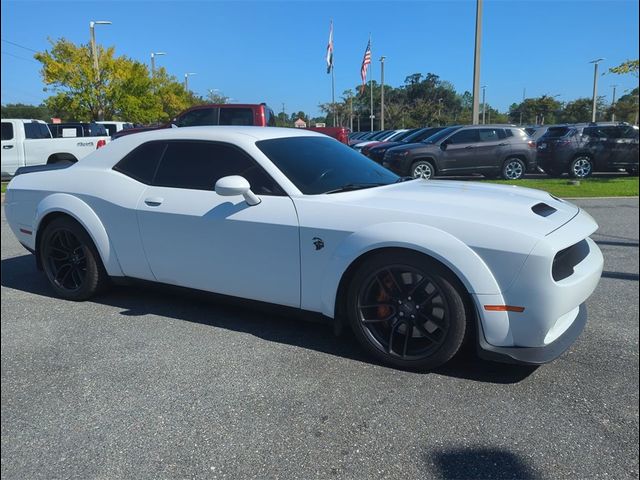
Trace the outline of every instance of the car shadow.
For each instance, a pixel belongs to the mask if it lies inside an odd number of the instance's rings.
[[[458,448],[443,449],[425,454],[425,460],[428,465],[433,465],[437,470],[437,477],[447,480],[460,479],[474,480],[499,479],[508,479],[531,480],[542,478],[541,474],[533,467],[527,458],[514,452],[498,448],[476,447],[460,447]]]
[[[123,316],[156,315],[250,334],[267,341],[287,344],[370,364],[378,363],[363,352],[351,331],[346,327],[342,335],[336,337],[327,322],[300,321],[300,315],[260,309],[251,302],[224,299],[212,294],[160,285],[146,284],[142,286],[114,286],[107,292],[96,297],[92,302],[120,309]],[[525,380],[537,367],[519,366],[495,363],[481,360],[468,347],[446,365],[428,373],[414,373],[418,375],[436,374],[488,383],[511,384]],[[36,269],[34,255],[25,255],[1,260],[1,285],[5,287],[48,298],[56,298],[43,273]]]

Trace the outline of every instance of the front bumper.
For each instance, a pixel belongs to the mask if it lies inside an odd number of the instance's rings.
[[[585,328],[587,321],[587,311],[586,304],[582,303],[578,308],[578,313],[575,319],[568,329],[554,341],[546,345],[538,347],[506,347],[490,345],[486,340],[482,331],[479,332],[478,339],[478,354],[483,359],[505,363],[531,365],[540,365],[554,360],[567,350],[576,340]]]

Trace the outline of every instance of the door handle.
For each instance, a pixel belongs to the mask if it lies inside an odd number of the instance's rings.
[[[13,145],[5,145],[1,148],[5,149],[9,149],[13,148]]]
[[[465,149],[472,149],[476,147],[472,145],[471,145],[467,146],[466,145]]]
[[[160,206],[163,202],[164,199],[160,197],[149,197],[151,198],[147,198],[143,201],[149,206]]]
[[[498,146],[506,146],[509,144],[505,143],[502,143],[498,144]]]

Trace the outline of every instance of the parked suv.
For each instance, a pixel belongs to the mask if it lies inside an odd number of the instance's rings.
[[[421,143],[393,147],[385,153],[382,165],[402,176],[411,176],[415,178],[430,178],[437,175],[465,175],[479,173],[489,177],[500,177],[511,180],[520,179],[525,173],[536,169],[536,155],[535,142],[531,140],[524,130],[511,125],[475,125],[448,127],[431,136]]]
[[[612,171],[624,169],[630,174],[638,176],[639,132],[638,127],[626,124],[604,123],[587,124],[556,126],[550,127],[537,143],[537,157],[540,167],[548,174],[552,176],[559,176],[566,173],[575,178],[584,178],[589,176],[595,171]]]
[[[115,139],[125,135],[146,131],[164,128],[196,126],[225,125],[248,126],[275,126],[276,122],[276,118],[273,110],[264,103],[259,104],[208,104],[195,106],[182,112],[166,124],[156,127],[131,128],[119,131],[111,138]]]
[[[48,126],[53,138],[62,138],[89,137],[110,136],[105,126],[97,123],[69,122],[63,123],[49,123]]]
[[[390,149],[397,146],[418,143],[424,141],[434,134],[444,129],[446,127],[428,127],[424,128],[415,129],[408,135],[400,140],[384,142],[365,147],[362,151],[363,154],[380,164],[383,162],[385,153]]]

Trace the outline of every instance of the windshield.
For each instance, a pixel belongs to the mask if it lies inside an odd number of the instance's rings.
[[[291,137],[257,141],[256,145],[289,179],[303,194],[311,195],[349,189],[365,188],[390,184],[398,181],[399,177],[368,158],[345,145],[331,138],[311,137]]]
[[[429,143],[432,144],[446,137],[453,132],[459,129],[461,127],[449,127],[440,131],[429,137],[425,140],[425,143]]]

